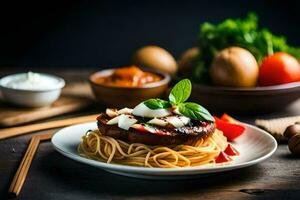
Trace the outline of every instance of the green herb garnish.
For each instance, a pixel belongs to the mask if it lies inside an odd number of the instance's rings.
[[[143,102],[147,107],[153,110],[160,109],[170,108],[171,106],[170,102],[156,98],[157,99],[150,99]]]
[[[180,103],[178,106],[179,112],[183,115],[188,117],[192,119],[199,120],[215,121],[214,120],[214,119],[209,112],[205,108],[200,105],[196,103],[188,102],[184,103]]]
[[[192,85],[189,79],[183,79],[174,86],[171,91],[169,97],[169,101],[167,101],[159,99],[150,99],[143,102],[147,107],[154,110],[157,109],[169,109],[171,108],[179,111],[179,113],[185,116],[195,120],[201,120],[214,121],[214,119],[211,115],[205,108],[200,105],[196,103],[189,102],[185,102],[190,96],[192,89]]]
[[[176,104],[185,102],[189,97],[191,93],[192,87],[192,85],[189,79],[183,79],[173,87],[169,95],[169,100],[171,103],[172,104]]]

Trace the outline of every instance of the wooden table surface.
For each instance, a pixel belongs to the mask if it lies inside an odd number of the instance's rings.
[[[40,146],[32,164],[25,183],[18,199],[68,199],[72,200],[81,199],[192,199],[278,199],[300,199],[300,158],[296,158],[290,155],[286,144],[279,145],[278,149],[272,157],[266,161],[251,167],[213,175],[184,180],[147,180],[125,177],[108,173],[108,172],[79,163],[66,158],[54,150],[50,142],[44,142]],[[6,195],[11,181],[25,152],[31,136],[36,133],[29,135],[3,140],[0,141],[0,199],[15,199]],[[300,114],[300,100],[289,108],[279,113],[261,116],[236,116],[240,119],[253,124],[255,118],[266,118],[288,116]],[[86,70],[82,71],[74,70],[55,72],[65,78],[68,83],[75,81],[85,81],[89,73],[96,70]],[[70,115],[71,116],[89,113],[96,113],[101,111],[98,106],[88,110]],[[38,133],[54,132],[58,129],[39,132]],[[1,74],[13,73],[13,71],[5,71]],[[54,119],[64,118],[58,117]]]

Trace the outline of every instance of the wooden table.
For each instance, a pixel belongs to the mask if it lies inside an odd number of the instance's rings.
[[[300,199],[300,159],[292,157],[289,153],[285,144],[279,146],[276,152],[271,158],[264,162],[251,167],[204,177],[186,180],[145,180],[114,175],[96,168],[90,167],[66,158],[54,150],[49,141],[41,144],[35,157],[20,195],[17,199],[68,199],[72,200],[81,199],[178,199],[269,199]],[[31,134],[26,136],[18,137],[0,141],[0,199],[12,198],[7,196],[8,187],[20,162],[27,147]],[[73,70],[56,73],[59,74],[69,81],[84,81],[88,75],[92,70],[78,71]],[[258,116],[265,118],[286,116],[300,114],[300,101],[288,109],[279,113],[262,116]],[[238,117],[252,124],[257,116]],[[101,110],[90,109],[78,114],[98,112]],[[39,133],[52,132],[57,130],[40,131]]]

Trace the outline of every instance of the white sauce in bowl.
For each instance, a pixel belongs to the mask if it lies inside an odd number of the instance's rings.
[[[32,90],[36,91],[51,90],[62,88],[65,84],[63,80],[57,77],[45,74],[36,73],[30,72],[26,73],[24,73],[12,75],[5,77],[1,80],[1,86],[4,87],[13,89],[24,90]]]

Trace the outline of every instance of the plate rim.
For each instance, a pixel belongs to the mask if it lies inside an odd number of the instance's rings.
[[[241,168],[257,164],[267,159],[274,154],[278,146],[277,142],[270,134],[263,130],[253,125],[245,123],[241,123],[244,125],[259,131],[269,138],[272,142],[273,147],[271,151],[262,156],[252,160],[245,162],[233,164],[225,165],[221,165],[210,167],[212,166],[198,166],[178,168],[152,168],[132,166],[122,165],[121,164],[107,163],[87,158],[83,157],[78,154],[74,154],[63,150],[56,145],[55,142],[56,137],[60,134],[67,129],[76,127],[77,126],[84,126],[91,125],[89,126],[95,125],[95,122],[89,122],[87,123],[82,123],[66,127],[59,130],[54,134],[51,140],[52,145],[55,150],[67,157],[78,162],[83,163],[88,165],[106,170],[117,171],[125,171],[129,173],[135,173],[139,174],[144,172],[147,173],[151,172],[155,173],[178,172],[197,172],[202,173],[200,172],[208,173],[224,171]],[[167,175],[166,173],[161,175]],[[155,175],[160,175],[158,174],[152,174]],[[184,175],[186,174],[181,174]]]

